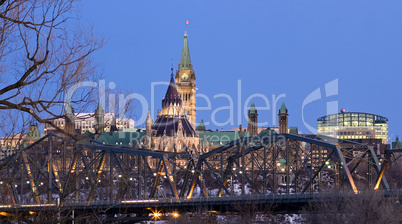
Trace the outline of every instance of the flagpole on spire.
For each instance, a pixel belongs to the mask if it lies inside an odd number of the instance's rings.
[[[185,22],[185,34],[183,35],[187,36],[187,26],[189,23],[189,22],[187,19]]]
[[[172,60],[171,73],[171,77],[173,77],[174,66],[173,63],[173,58]]]

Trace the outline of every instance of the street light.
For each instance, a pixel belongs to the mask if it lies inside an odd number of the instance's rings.
[[[154,212],[152,215],[154,220],[158,220],[160,218],[161,214],[158,212]]]

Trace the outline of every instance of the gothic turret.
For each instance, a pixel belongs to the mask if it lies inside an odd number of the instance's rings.
[[[248,112],[248,132],[249,132],[251,136],[257,136],[258,134],[258,126],[257,128],[258,120],[258,114],[254,104],[254,102],[253,101]]]
[[[146,120],[146,135],[151,135],[151,131],[152,121],[150,115],[149,109],[148,108],[148,112]]]
[[[104,132],[105,124],[104,120],[105,112],[103,108],[102,107],[101,103],[99,101],[97,109],[95,111],[95,122],[96,120],[95,129],[95,133],[100,134]]]
[[[278,116],[278,123],[279,121],[278,130],[279,134],[284,134],[288,133],[288,111],[284,103],[285,102],[283,102],[279,111]]]
[[[65,111],[65,115],[64,113],[65,119],[65,127],[64,129],[66,133],[73,134],[75,133],[75,115],[74,110],[70,102],[66,105]]]

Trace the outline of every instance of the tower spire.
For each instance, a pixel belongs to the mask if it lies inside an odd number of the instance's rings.
[[[183,46],[180,63],[180,67],[179,70],[190,70],[191,68],[191,62],[189,50],[188,41],[188,37],[187,32],[185,32],[184,37],[184,41]]]
[[[195,83],[196,79],[194,71],[191,62],[188,43],[188,37],[185,32],[182,52],[179,67],[175,77],[177,85],[177,90],[180,98],[182,102],[182,108],[184,112],[187,116],[193,128],[197,127],[196,126],[196,87]]]

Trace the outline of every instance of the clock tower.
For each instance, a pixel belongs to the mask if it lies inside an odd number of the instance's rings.
[[[184,111],[187,115],[188,119],[195,130],[196,120],[196,88],[195,81],[196,79],[191,62],[189,51],[188,40],[188,36],[186,32],[184,35],[184,41],[183,46],[180,63],[175,78],[176,80],[176,84],[179,96],[182,101],[182,107]]]

